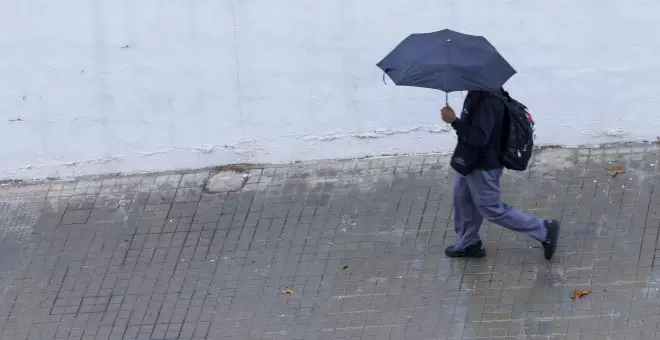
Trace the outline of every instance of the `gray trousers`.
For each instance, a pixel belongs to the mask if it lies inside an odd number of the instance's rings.
[[[490,221],[505,228],[525,234],[539,241],[545,241],[547,236],[547,230],[543,219],[524,213],[520,210],[502,202],[500,195],[500,178],[502,174],[501,168],[493,170],[477,170],[466,176],[461,175],[457,173],[454,181],[453,194],[454,226],[459,239],[454,248],[460,250],[473,244],[480,240],[479,232],[483,219]]]

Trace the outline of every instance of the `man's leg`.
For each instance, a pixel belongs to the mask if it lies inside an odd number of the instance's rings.
[[[524,213],[520,210],[502,202],[500,194],[500,178],[502,173],[501,169],[487,171],[477,170],[467,176],[468,185],[474,201],[480,214],[486,219],[505,228],[525,234],[543,243],[545,251],[545,257],[549,260],[552,256],[556,247],[557,238],[559,230],[559,225],[557,221],[547,221],[538,217]]]
[[[479,213],[476,206],[473,201],[466,177],[457,173],[454,180],[453,193],[454,228],[458,238],[458,243],[447,248],[445,252],[447,256],[454,257],[481,257],[486,256],[479,235],[480,227],[483,219]]]

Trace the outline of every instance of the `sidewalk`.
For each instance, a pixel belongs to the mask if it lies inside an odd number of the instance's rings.
[[[660,331],[660,270],[655,265],[660,219],[660,190],[656,190],[659,148],[652,144],[605,149],[545,150],[537,154],[531,172],[507,174],[503,181],[504,200],[533,213],[563,220],[557,257],[550,263],[544,261],[540,244],[489,224],[482,229],[489,256],[482,260],[449,260],[443,254],[444,247],[454,242],[451,211],[451,177],[446,156],[416,156],[302,164],[254,169],[243,191],[227,194],[208,194],[201,189],[209,171],[175,174],[159,174],[4,188],[0,190],[0,296],[0,332],[2,339],[541,339],[653,339]],[[611,179],[606,170],[620,161],[626,172]],[[570,299],[574,289],[589,289],[592,294],[576,300]]]

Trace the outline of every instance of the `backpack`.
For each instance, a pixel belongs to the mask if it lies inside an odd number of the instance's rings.
[[[504,102],[506,109],[502,139],[502,153],[500,157],[500,161],[504,167],[511,170],[520,171],[526,170],[531,159],[534,146],[534,121],[526,106],[511,97],[508,92],[502,90],[502,95],[496,96]]]

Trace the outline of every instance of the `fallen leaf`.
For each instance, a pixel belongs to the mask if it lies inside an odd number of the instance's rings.
[[[292,295],[293,293],[293,289],[288,287],[285,287],[283,290],[283,294],[287,296]]]
[[[348,269],[348,266],[346,265],[344,266],[343,266],[342,270],[344,270]]]
[[[620,164],[618,164],[609,169],[608,170],[608,175],[613,178],[625,172],[625,168],[624,165]]]
[[[590,290],[586,289],[577,289],[575,290],[574,291],[572,297],[573,300],[579,299],[590,294],[591,292]]]

